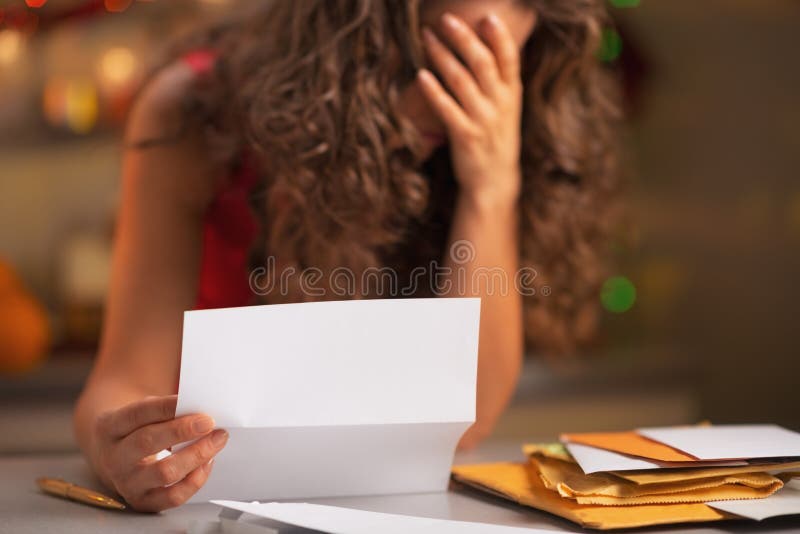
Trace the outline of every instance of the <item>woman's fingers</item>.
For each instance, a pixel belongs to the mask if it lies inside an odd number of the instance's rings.
[[[495,57],[496,64],[500,72],[500,76],[505,83],[509,83],[518,82],[520,77],[520,64],[519,51],[516,43],[508,27],[495,14],[491,14],[481,23],[480,32],[486,42],[490,47]]]
[[[465,22],[456,16],[446,12],[442,17],[443,34],[456,52],[468,66],[484,93],[491,95],[495,91],[499,76],[497,61],[494,54]]]
[[[148,425],[136,430],[124,438],[119,445],[119,451],[122,463],[133,466],[140,460],[177,444],[197,439],[213,431],[215,423],[212,417],[202,414],[184,416],[165,422]]]
[[[177,395],[157,397],[149,397],[143,400],[134,402],[114,411],[102,415],[98,420],[98,427],[104,436],[111,439],[121,439],[139,428],[152,424],[170,420],[174,417],[177,403]]]
[[[464,111],[430,71],[424,69],[420,69],[417,76],[418,82],[423,93],[435,112],[445,125],[448,131],[451,136],[458,136],[469,130],[471,123]]]
[[[423,36],[429,56],[434,66],[450,90],[467,112],[471,114],[481,113],[486,106],[485,97],[474,77],[446,45],[428,28],[423,28]]]
[[[161,460],[142,465],[130,475],[127,485],[130,492],[136,494],[156,488],[177,484],[195,470],[209,462],[226,444],[228,437],[228,432],[219,429],[201,439]]]
[[[105,442],[107,470],[110,482],[137,510],[157,511],[180,505],[198,490],[206,480],[210,469],[208,464],[227,442],[228,434],[223,430],[212,431],[215,423],[212,418],[203,414],[197,414],[174,418],[177,402],[177,395],[162,397],[150,397],[130,404],[100,417],[96,428]],[[154,460],[153,455],[176,444],[193,440],[198,440],[188,446],[159,461]]]
[[[168,487],[161,487],[149,490],[140,497],[129,501],[138,511],[157,512],[182,505],[198,491],[205,483],[212,469],[213,459],[195,469],[179,482]]]

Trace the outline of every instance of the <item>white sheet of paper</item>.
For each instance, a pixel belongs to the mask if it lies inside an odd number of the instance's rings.
[[[758,458],[800,456],[800,434],[775,425],[716,425],[706,426],[647,428],[637,429],[638,434],[665,444],[703,460]]]
[[[781,489],[768,497],[761,499],[753,499],[707,502],[706,504],[716,509],[759,521],[771,517],[796,514],[800,514],[800,480],[792,480]]]
[[[190,502],[220,498],[236,500],[292,499],[352,495],[445,491],[454,450],[460,436],[474,422],[480,298],[438,298],[324,302],[191,311],[185,314],[177,415],[206,412],[231,434],[226,447],[217,455],[210,478]]]
[[[214,504],[260,517],[285,525],[291,525],[332,534],[406,534],[411,532],[421,534],[551,534],[552,530],[512,527],[480,523],[436,519],[374,512],[324,505],[301,503],[254,503],[226,501],[212,501]]]
[[[673,468],[713,466],[718,467],[747,465],[745,461],[705,462],[656,462],[615,452],[576,443],[566,443],[565,446],[584,472],[588,474],[599,472],[640,470]]]

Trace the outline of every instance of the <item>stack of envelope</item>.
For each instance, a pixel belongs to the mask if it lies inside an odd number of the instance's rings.
[[[791,480],[800,476],[800,434],[774,425],[707,425],[686,427],[646,428],[626,432],[562,434],[560,443],[523,445],[528,462],[487,464],[453,467],[453,476],[456,480],[514,501],[564,517],[589,528],[605,529],[626,528],[670,523],[711,521],[738,518],[762,519],[776,515],[800,514],[800,480]]]

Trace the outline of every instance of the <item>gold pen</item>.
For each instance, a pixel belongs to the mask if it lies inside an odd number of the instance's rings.
[[[103,508],[121,510],[127,507],[118,501],[100,493],[59,479],[43,478],[38,478],[36,481],[40,489],[47,493],[68,499]]]

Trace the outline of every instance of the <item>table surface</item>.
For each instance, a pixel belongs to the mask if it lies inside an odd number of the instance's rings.
[[[214,521],[221,508],[211,504],[192,504],[158,514],[140,514],[128,511],[118,512],[103,510],[46,495],[38,490],[33,480],[40,476],[57,477],[89,487],[100,488],[82,458],[76,454],[51,456],[0,456],[0,533],[78,533],[113,532],[117,534],[153,532],[185,533],[192,520]],[[313,502],[381,512],[529,527],[562,532],[591,532],[555,516],[488,496],[467,488],[454,488],[444,493],[308,500]],[[758,522],[747,520],[629,530],[624,532],[677,532],[686,534],[717,533],[766,532],[779,533],[800,532],[800,516],[790,516]],[[479,450],[456,455],[456,463],[468,463],[522,459],[518,443],[504,442],[490,442]]]

